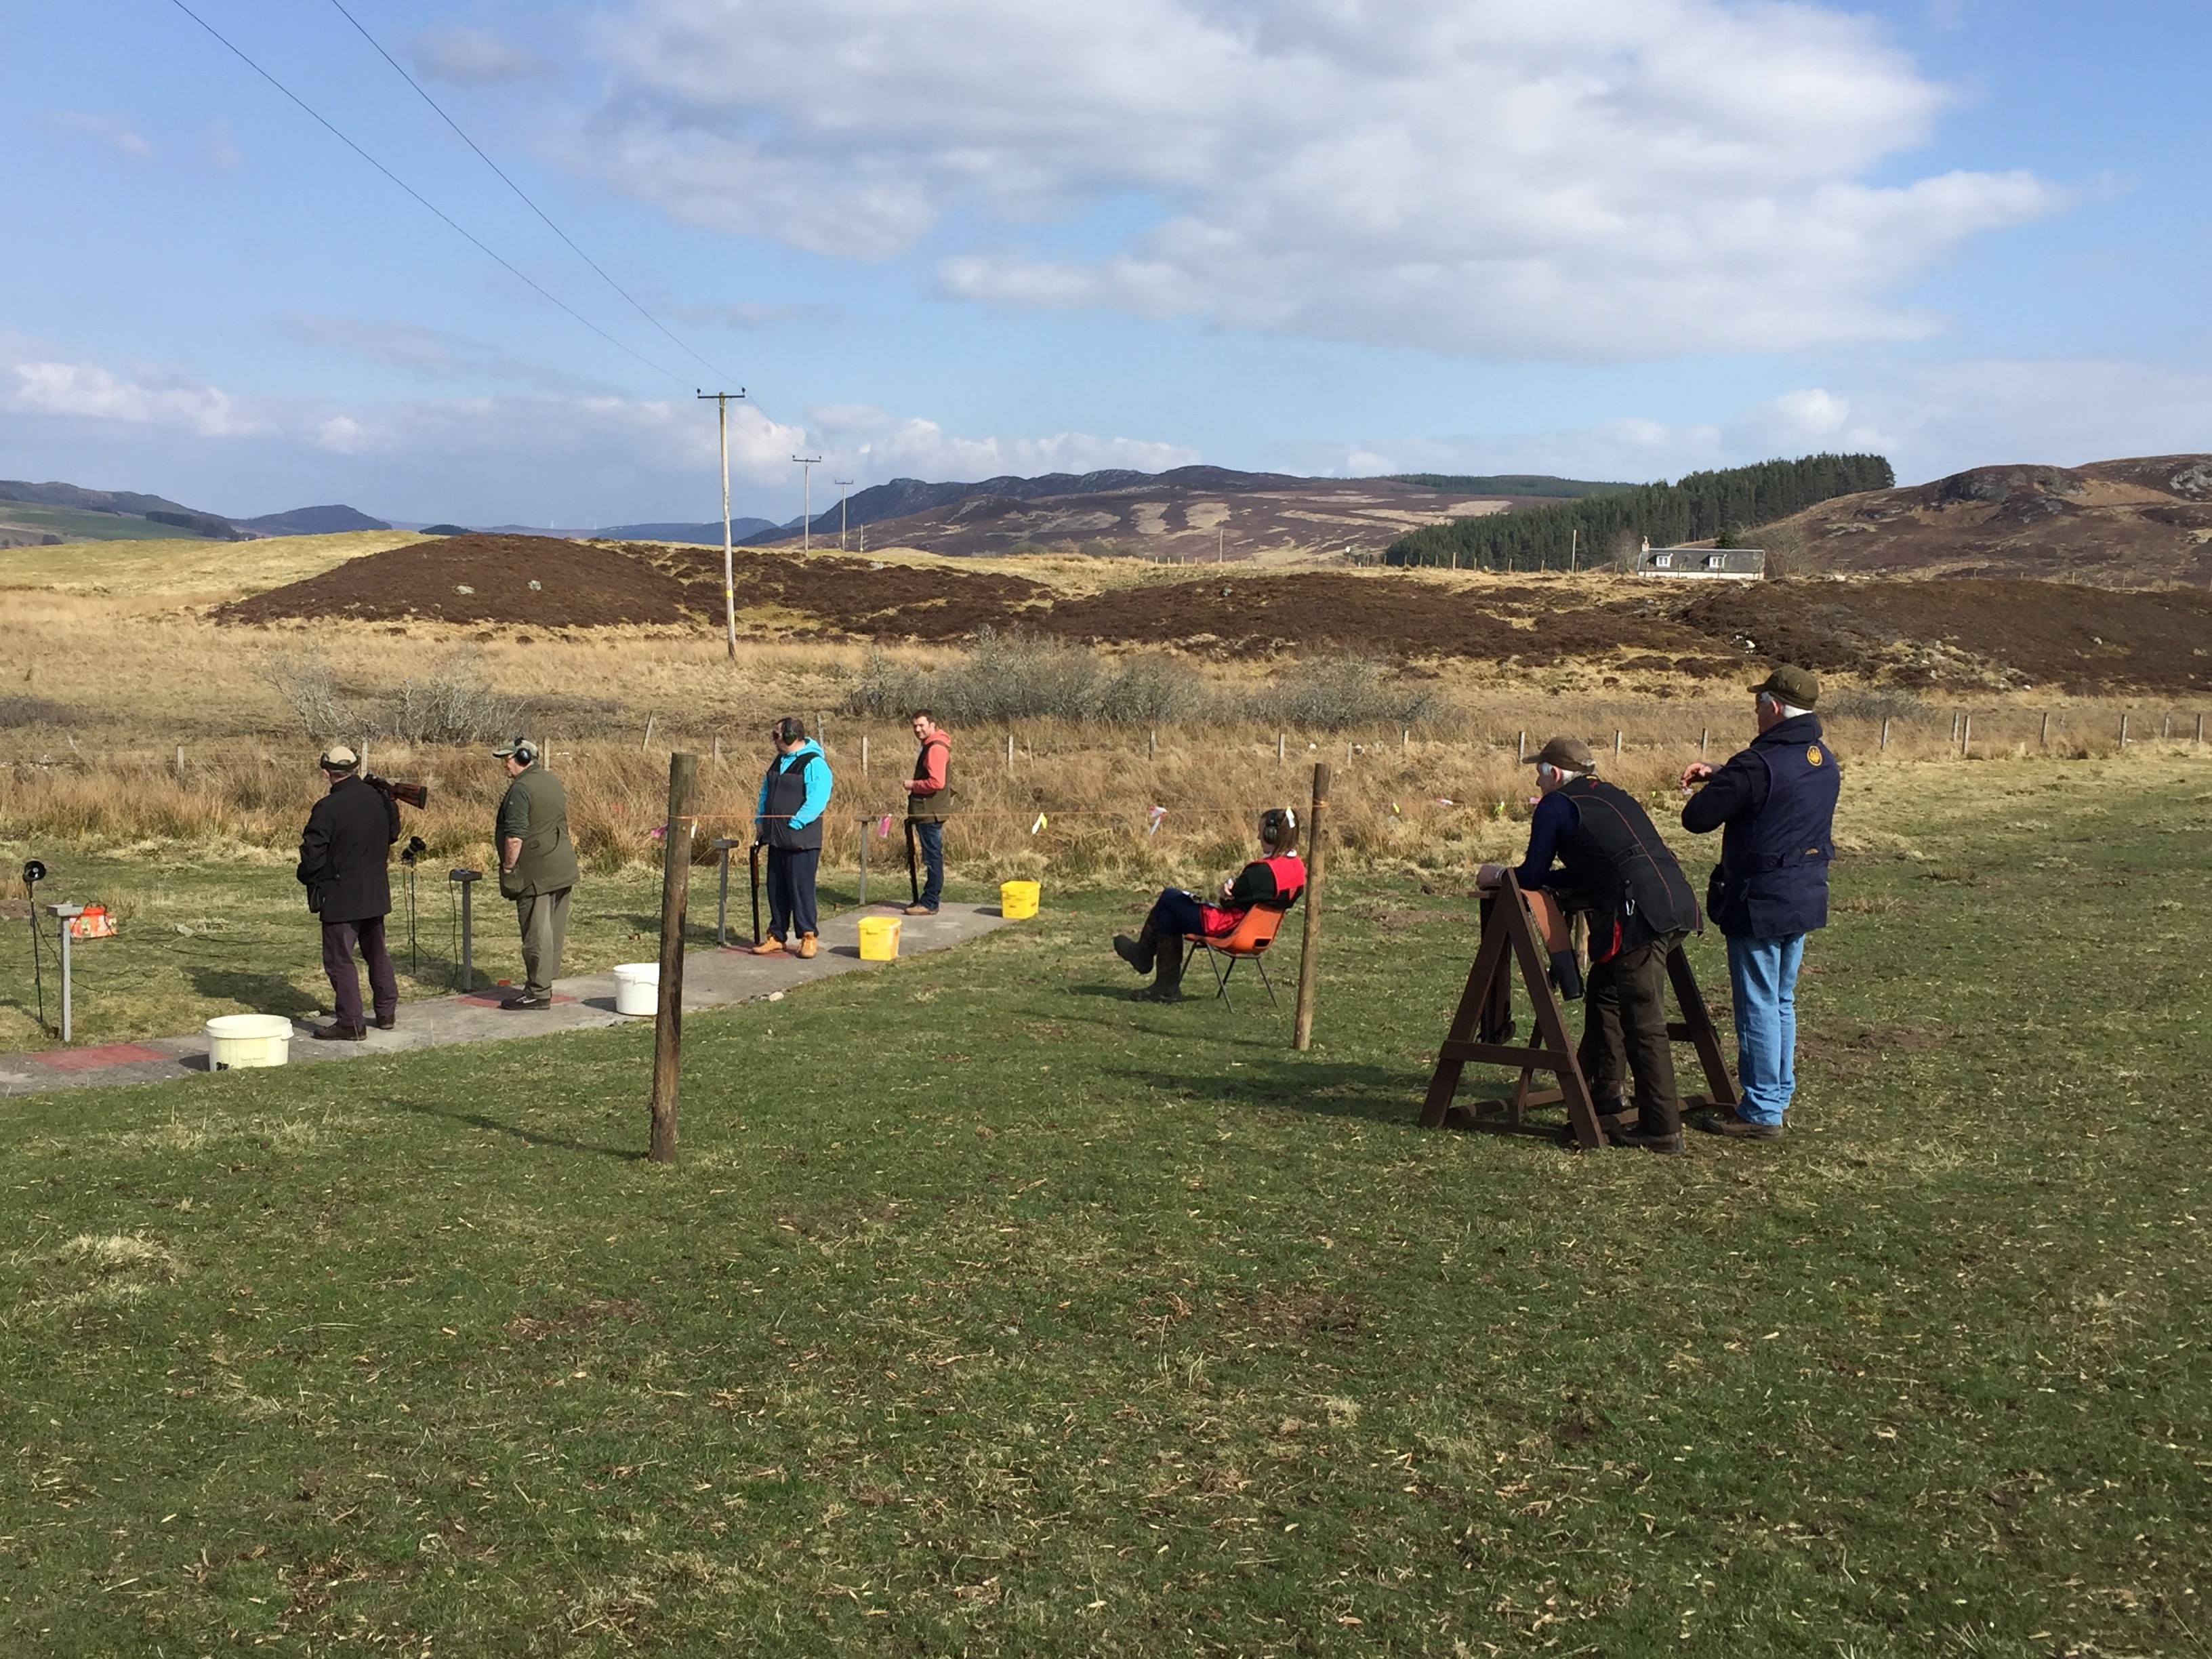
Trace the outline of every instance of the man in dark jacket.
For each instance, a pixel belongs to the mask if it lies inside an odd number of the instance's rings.
[[[382,1030],[395,1027],[398,987],[385,940],[385,919],[392,908],[388,873],[389,850],[401,828],[397,801],[359,776],[360,759],[351,749],[339,744],[325,750],[318,761],[330,787],[312,810],[301,842],[296,878],[306,887],[308,908],[322,920],[323,963],[334,993],[334,1022],[311,1032],[316,1040],[363,1041],[366,1036],[360,981],[353,955],[357,944],[368,969],[375,1024]]]
[[[1525,892],[1553,890],[1562,907],[1589,913],[1591,962],[1580,1062],[1602,1114],[1621,1110],[1632,1074],[1638,1126],[1615,1133],[1620,1143],[1666,1154],[1680,1151],[1680,1108],[1664,1001],[1668,955],[1698,921],[1694,891],[1646,812],[1628,792],[1596,778],[1592,752],[1579,738],[1551,739],[1534,759],[1541,799],[1532,818],[1528,850],[1515,877]],[[1503,879],[1497,866],[1484,866],[1478,884],[1495,887]],[[1554,957],[1555,980],[1571,969]]]
[[[1826,924],[1828,866],[1832,858],[1832,817],[1839,793],[1838,768],[1814,712],[1820,688],[1814,674],[1784,665],[1753,689],[1758,737],[1720,769],[1696,763],[1681,774],[1684,789],[1704,785],[1682,810],[1682,825],[1695,834],[1723,829],[1721,860],[1709,892],[1709,908],[1727,940],[1738,1042],[1741,1105],[1735,1110],[1701,1116],[1697,1127],[1739,1139],[1778,1139],[1794,1091],[1795,990],[1807,933]]]

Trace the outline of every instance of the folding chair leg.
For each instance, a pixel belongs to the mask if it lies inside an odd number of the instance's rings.
[[[1271,1006],[1278,1006],[1270,979],[1266,972],[1263,957],[1255,955],[1253,958],[1255,969],[1261,978]]]

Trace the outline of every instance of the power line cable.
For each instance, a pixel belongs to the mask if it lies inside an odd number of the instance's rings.
[[[477,143],[339,0],[331,0],[332,5],[392,69],[514,193],[618,295],[669,340],[720,380],[726,382],[737,379],[708,361],[658,319],[582,249]]]
[[[537,283],[407,183],[305,101],[181,0],[171,2],[218,42],[346,146],[434,215],[524,284],[604,340],[660,375],[681,384],[685,380],[620,341]]]

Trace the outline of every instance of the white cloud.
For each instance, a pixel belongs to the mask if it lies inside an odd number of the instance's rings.
[[[540,54],[509,42],[492,29],[443,24],[422,30],[410,44],[409,52],[419,71],[428,78],[460,85],[480,86],[550,78],[556,72],[553,65]]]
[[[96,365],[46,361],[17,362],[9,366],[16,383],[8,399],[9,408],[25,413],[172,428],[204,437],[236,437],[264,430],[264,424],[238,398],[221,390],[175,377],[149,375],[155,384],[123,379]]]
[[[459,334],[398,320],[377,320],[295,313],[280,319],[279,329],[291,339],[435,380],[483,380],[527,382],[548,388],[577,389],[582,383],[563,370],[519,358],[503,348]]]
[[[155,146],[135,129],[127,118],[119,115],[105,115],[69,111],[51,112],[46,118],[50,125],[60,130],[89,137],[135,160],[151,160],[157,153]]]
[[[869,405],[836,405],[812,410],[809,441],[819,442],[832,469],[847,468],[870,483],[898,476],[916,476],[930,481],[971,481],[998,476],[1086,471],[1120,468],[1152,471],[1194,464],[1202,459],[1197,451],[1164,442],[1067,433],[1024,438],[964,438],[948,434],[935,422],[912,416],[901,417]]]
[[[1247,328],[1511,356],[1620,357],[1910,338],[1937,325],[1893,296],[1973,235],[2057,210],[2064,193],[2027,172],[1953,172],[1894,184],[1869,182],[1876,168],[1925,142],[1949,98],[1866,19],[1817,6],[1708,0],[1129,0],[1113,7],[1038,6],[1030,0],[832,0],[801,8],[756,0],[630,0],[586,31],[611,71],[606,94],[574,161],[686,220],[841,255],[881,259],[981,216],[1033,226],[1152,204],[1151,226],[1085,255],[969,245],[940,259],[942,282],[956,295],[1023,307],[1102,307]]]

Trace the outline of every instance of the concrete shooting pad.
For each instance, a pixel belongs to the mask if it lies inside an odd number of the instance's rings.
[[[499,1006],[507,991],[484,985],[470,993],[401,1003],[394,1030],[369,1030],[365,1042],[328,1042],[312,1040],[309,1022],[295,1021],[290,1065],[330,1062],[463,1043],[489,1042],[623,1024],[651,1025],[650,1019],[626,1018],[615,1012],[615,976],[610,970],[556,980],[554,1005],[545,1010],[509,1012]],[[885,965],[860,960],[858,932],[861,917],[897,914],[890,906],[879,905],[827,918],[821,927],[819,954],[806,961],[787,953],[757,957],[741,949],[694,948],[685,957],[683,1007],[689,1013],[758,1000],[831,975]],[[204,1032],[185,1036],[0,1055],[0,1098],[26,1096],[64,1089],[143,1084],[209,1073],[209,1042]],[[900,953],[904,957],[947,949],[1006,925],[998,907],[946,903],[935,916],[902,916]]]

